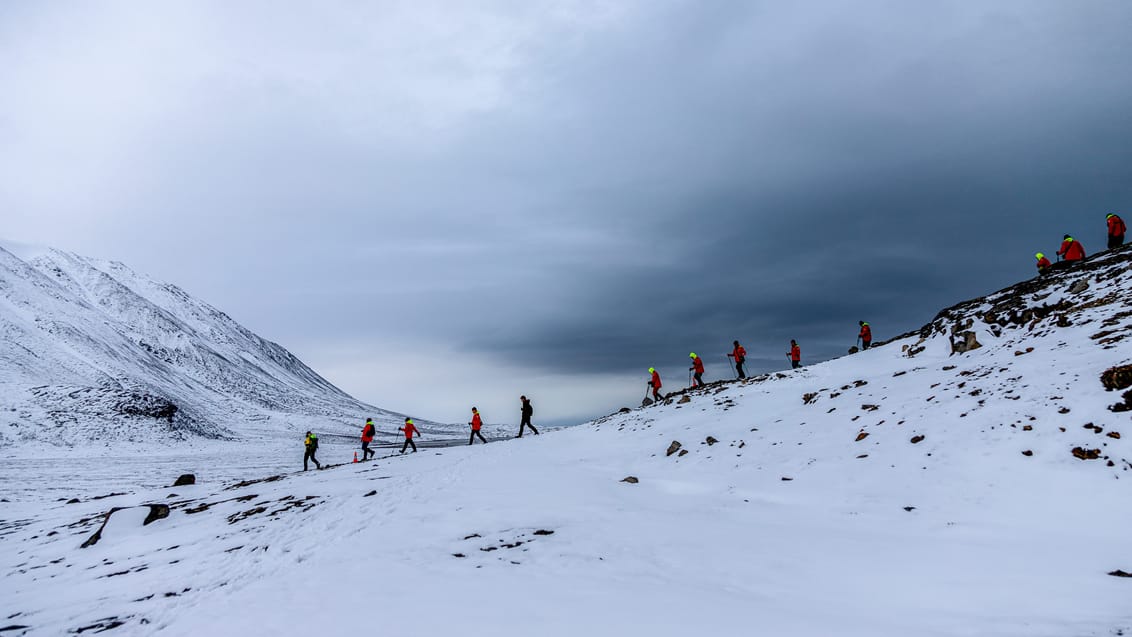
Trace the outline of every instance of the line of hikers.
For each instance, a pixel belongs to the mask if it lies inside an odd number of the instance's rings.
[[[744,347],[737,340],[733,342],[733,351],[725,354],[737,374],[737,378],[741,380],[747,377],[744,369],[747,353]],[[694,388],[705,385],[703,378],[705,368],[703,360],[693,351],[689,356],[692,360],[692,365],[689,369],[690,375],[689,385]],[[648,370],[650,377],[646,384],[652,391],[652,400],[657,401],[664,399],[660,394],[662,382],[658,371],[651,366]],[[871,346],[872,334],[870,324],[864,321],[859,321],[858,341],[863,349],[867,349]],[[795,339],[790,340],[790,349],[786,354],[790,361],[792,369],[797,369],[801,367],[801,349]]]
[[[1056,254],[1058,258],[1058,264],[1064,263],[1068,265],[1086,259],[1086,253],[1083,245],[1069,234],[1065,234],[1060,247]],[[1126,225],[1120,217],[1114,213],[1110,213],[1106,216],[1107,234],[1107,249],[1111,250],[1123,246],[1125,241]],[[1035,254],[1037,261],[1036,266],[1040,274],[1046,274],[1057,268],[1041,251]]]
[[[362,461],[369,460],[377,454],[370,446],[376,436],[376,427],[372,418],[367,418],[361,434]],[[415,454],[417,449],[414,438],[421,435],[421,430],[417,428],[411,417],[405,417],[404,425],[397,430],[404,433],[404,442],[399,453],[404,454],[410,447]],[[521,397],[521,419],[519,432],[516,438],[521,438],[528,427],[536,435],[540,434],[531,421],[534,411],[532,402],[524,395]],[[305,452],[303,464],[305,472],[309,467],[308,462],[313,462],[318,470],[323,467],[315,457],[318,447],[318,436],[307,430],[304,441]],[[468,445],[472,445],[477,437],[486,445],[487,441],[481,433],[482,419],[477,407],[471,407],[472,419],[468,424],[471,428]],[[359,461],[355,452],[355,462]]]

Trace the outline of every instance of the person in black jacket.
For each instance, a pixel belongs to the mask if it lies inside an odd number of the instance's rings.
[[[529,399],[525,396],[521,396],[522,405],[521,412],[521,420],[520,431],[517,437],[522,437],[523,433],[525,427],[529,427],[534,434],[539,435],[538,431],[531,422],[531,418],[533,415],[533,407]]]
[[[318,436],[307,430],[305,440],[304,471],[308,470],[308,460],[315,462],[317,470],[322,468],[315,456],[318,446]]]

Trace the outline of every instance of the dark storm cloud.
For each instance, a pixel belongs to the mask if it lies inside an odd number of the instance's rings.
[[[799,339],[807,361],[838,355],[854,342],[858,319],[870,320],[881,339],[921,326],[940,308],[1032,275],[1032,253],[1053,251],[1062,232],[1075,232],[1089,250],[1101,246],[1104,214],[1132,201],[1132,37],[1132,5],[1122,1],[830,2],[745,2],[385,3],[281,8],[275,4],[195,4],[118,8],[0,9],[0,87],[9,97],[0,108],[0,205],[12,212],[16,237],[115,258],[187,288],[300,354],[358,396],[405,412],[441,404],[463,417],[465,396],[437,397],[409,379],[464,374],[508,384],[498,410],[512,409],[511,387],[550,373],[575,379],[581,395],[654,365],[679,376],[692,350],[722,373],[731,340],[742,339],[758,368],[783,367],[789,338]],[[620,405],[603,398],[540,412],[572,418]]]
[[[944,306],[1032,275],[1032,252],[1051,251],[1066,230],[1099,247],[1105,212],[1127,204],[1132,191],[1132,84],[1119,79],[1132,56],[1125,32],[1132,10],[1115,2],[1072,7],[1045,2],[974,9],[953,5],[941,15],[911,5],[888,5],[883,18],[873,10],[849,16],[842,28],[815,12],[818,29],[800,27],[793,42],[779,34],[777,46],[759,44],[779,23],[755,10],[703,12],[683,7],[575,63],[559,88],[574,113],[556,132],[535,125],[538,151],[557,177],[577,180],[580,192],[562,194],[596,215],[577,215],[577,222],[608,229],[652,268],[604,268],[600,261],[561,274],[586,291],[584,300],[564,305],[558,317],[517,325],[517,331],[474,341],[478,347],[558,368],[635,370],[659,359],[681,361],[689,349],[725,351],[734,336],[778,365],[790,337],[811,344],[809,359],[835,356],[854,342],[858,318],[873,322],[881,339],[918,327]],[[588,187],[603,180],[626,188]]]

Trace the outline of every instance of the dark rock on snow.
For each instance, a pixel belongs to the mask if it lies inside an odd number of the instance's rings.
[[[178,477],[172,486],[176,487],[183,486],[194,485],[196,480],[195,478],[195,474],[183,474]]]

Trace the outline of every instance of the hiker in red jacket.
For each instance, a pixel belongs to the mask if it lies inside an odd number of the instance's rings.
[[[652,388],[652,392],[654,401],[660,401],[662,398],[659,392],[662,385],[659,374],[654,368],[650,367],[648,371],[651,373],[651,378],[648,382],[648,385]]]
[[[734,358],[735,360],[737,374],[739,379],[744,379],[746,378],[743,366],[745,362],[746,352],[745,348],[742,347],[737,340],[733,342],[733,351],[727,355],[730,358]]]
[[[361,437],[363,454],[362,462],[369,459],[376,453],[369,446],[373,440],[375,435],[375,427],[372,421],[372,418],[367,418]]]
[[[1124,243],[1126,229],[1126,225],[1118,215],[1111,213],[1106,216],[1108,232],[1108,241],[1107,245],[1108,249],[1120,248]]]
[[[404,454],[406,450],[410,445],[414,453],[417,452],[417,448],[413,439],[414,435],[420,435],[420,430],[416,428],[411,418],[406,418],[405,420],[404,427],[398,429],[405,433],[405,441],[401,450],[400,453]]]
[[[859,321],[860,328],[859,337],[861,341],[863,350],[869,349],[872,339],[871,327],[870,327],[869,323],[863,321]]]
[[[1081,243],[1066,233],[1060,248],[1057,253],[1059,256],[1063,256],[1064,260],[1068,262],[1074,262],[1082,260],[1087,256]]]
[[[792,368],[796,369],[800,367],[800,348],[795,340],[791,339],[791,348],[789,354],[788,354],[792,363]]]
[[[1039,252],[1035,254],[1037,261],[1036,267],[1037,267],[1039,274],[1047,274],[1052,266],[1052,264],[1044,254]]]
[[[471,428],[471,432],[468,445],[472,445],[475,437],[479,437],[482,442],[486,444],[487,442],[480,432],[482,425],[481,417],[476,407],[472,407],[472,419],[470,423]]]
[[[705,370],[702,360],[693,352],[688,355],[692,359],[693,365],[689,368],[689,372],[694,370],[694,382],[693,387],[698,387],[704,385],[704,382],[702,376]]]

